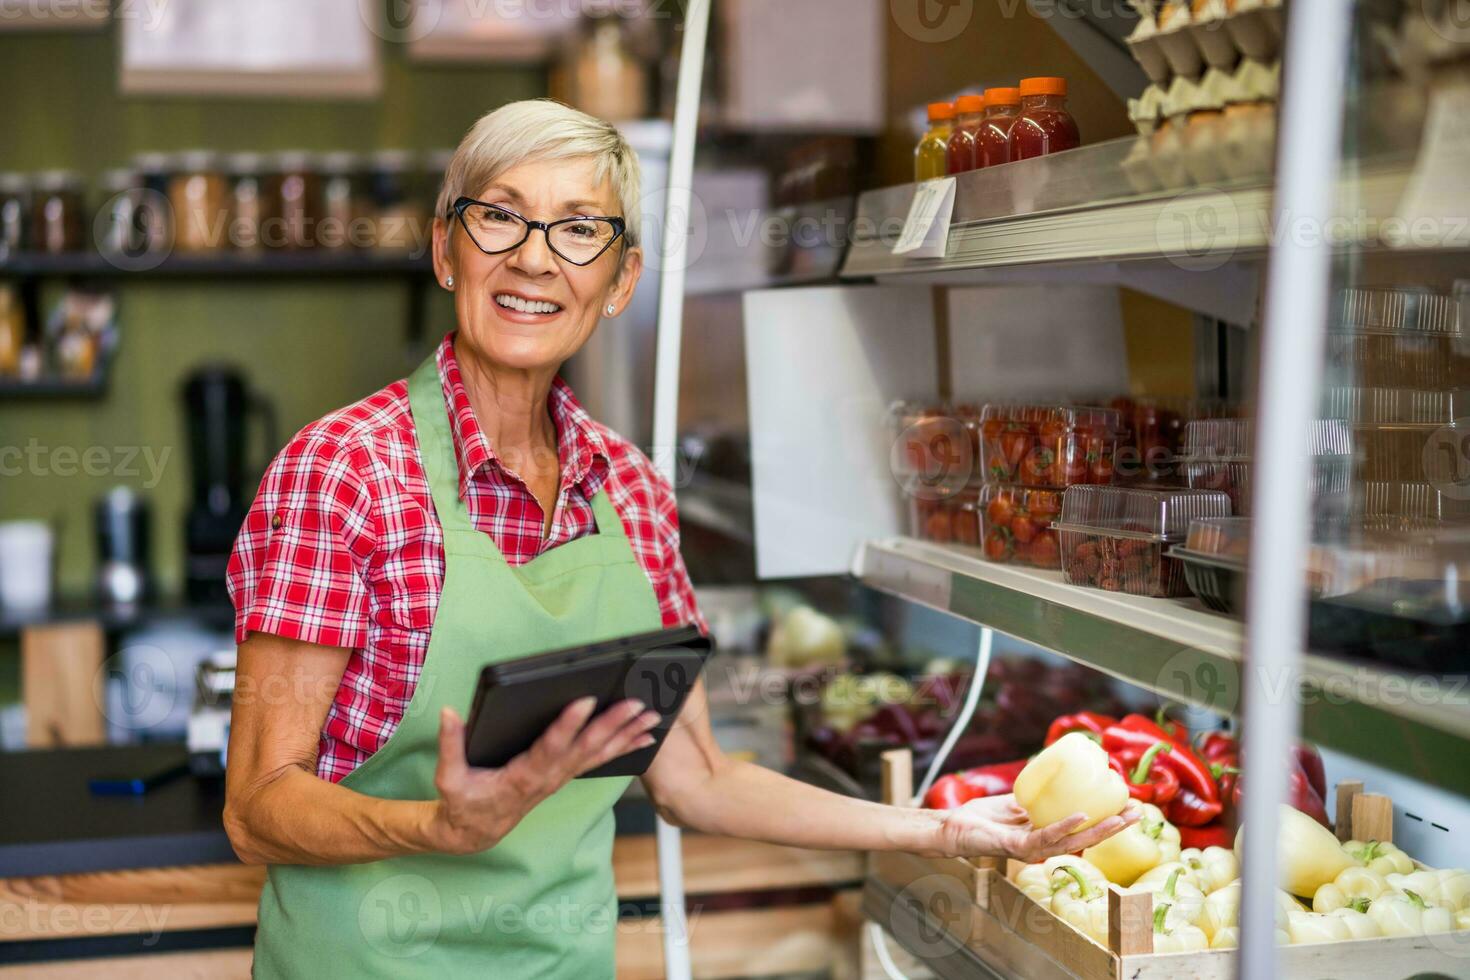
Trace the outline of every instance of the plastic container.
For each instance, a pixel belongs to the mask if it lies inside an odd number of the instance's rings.
[[[1408,482],[1428,482],[1443,486],[1465,486],[1470,476],[1470,466],[1456,449],[1470,438],[1470,432],[1464,425],[1406,424],[1376,424],[1354,426],[1353,439],[1358,452],[1353,478],[1359,481]]]
[[[1372,288],[1346,288],[1338,293],[1334,319],[1334,329],[1347,332],[1411,335],[1464,336],[1456,296],[1421,287],[1404,286]]]
[[[893,473],[901,478],[918,477],[931,484],[943,484],[954,491],[972,482],[979,469],[979,427],[978,412],[974,405],[951,406],[941,402],[899,401],[889,407],[887,423],[892,441],[890,459]]]
[[[1064,578],[1070,583],[1138,595],[1165,597],[1188,594],[1180,562],[1165,554],[1166,548],[1185,540],[1192,519],[1230,515],[1230,501],[1225,493],[1205,490],[1078,486],[1068,489],[1064,497],[1062,519],[1055,525],[1060,537]]]
[[[977,166],[983,168],[1009,162],[1009,132],[1020,110],[1020,89],[1016,87],[993,87],[985,91],[986,108],[976,140]]]
[[[1432,391],[1396,388],[1374,388],[1340,387],[1326,389],[1324,400],[1326,413],[1334,417],[1365,424],[1448,424],[1470,412],[1470,390],[1442,390]]]
[[[928,104],[927,113],[929,128],[917,145],[915,151],[915,181],[922,181],[946,176],[948,165],[948,142],[951,135],[954,110],[950,103],[937,102]]]
[[[975,169],[979,166],[976,141],[986,106],[985,99],[979,95],[962,95],[954,103],[955,121],[947,146],[947,173],[952,175]]]
[[[1058,490],[986,483],[979,491],[980,530],[985,556],[990,561],[1053,569],[1060,568],[1060,549],[1057,534],[1050,526],[1059,518],[1062,504],[1062,492]]]
[[[1067,82],[1061,77],[1036,77],[1022,79],[1019,87],[1021,99],[1020,111],[1010,129],[1008,136],[1008,154],[1011,161],[1033,158],[1075,148],[1080,145],[1080,134],[1074,119],[1066,108]]]
[[[954,493],[936,496],[923,493],[910,494],[910,532],[913,537],[941,544],[954,544],[978,547],[981,541],[978,499],[978,491],[974,488],[965,488]]]
[[[1105,484],[1113,481],[1114,460],[1121,426],[1120,412],[1110,408],[1051,405],[988,404],[982,408],[979,419],[981,458],[984,481],[994,483],[1019,483],[1031,486],[1061,488],[1077,484]]]
[[[1470,499],[1454,496],[1428,482],[1410,481],[1360,481],[1352,486],[1351,514],[1357,518],[1408,518],[1442,522],[1470,522]]]
[[[1440,390],[1470,387],[1470,349],[1457,337],[1446,335],[1367,333],[1329,333],[1326,338],[1326,365],[1335,376],[1364,387]]]
[[[1190,422],[1185,426],[1183,454],[1179,462],[1180,472],[1188,488],[1223,492],[1229,495],[1235,515],[1250,514],[1251,451],[1253,434],[1251,421],[1247,419],[1213,419]],[[1313,458],[1313,492],[1319,506],[1345,507],[1353,469],[1353,432],[1347,422],[1334,418],[1317,420],[1312,425],[1309,451]]]

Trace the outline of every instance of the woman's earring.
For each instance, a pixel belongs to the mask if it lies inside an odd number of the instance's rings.
[[[609,304],[606,308],[607,316],[614,316],[616,312],[616,308],[614,304]]]
[[[451,275],[446,277],[444,283],[445,289],[452,289],[454,285],[454,277]]]

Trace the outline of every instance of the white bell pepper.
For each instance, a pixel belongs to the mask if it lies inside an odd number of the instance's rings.
[[[1296,911],[1288,914],[1288,933],[1293,944],[1308,944],[1343,941],[1352,938],[1352,934],[1348,926],[1341,918],[1327,914],[1303,911]]]
[[[1057,869],[1066,866],[1075,867],[1089,882],[1099,885],[1105,884],[1105,879],[1101,872],[1087,860],[1069,855],[1058,855],[1040,863],[1025,865],[1012,876],[1012,880],[1024,894],[1043,905],[1049,905],[1055,892],[1064,887],[1076,887],[1071,885],[1072,879],[1065,875],[1054,875]]]
[[[1281,876],[1280,885],[1293,895],[1313,896],[1322,885],[1332,881],[1345,869],[1357,863],[1342,847],[1333,834],[1311,817],[1284,803],[1279,813],[1278,861]],[[1242,853],[1244,826],[1237,834],[1234,847],[1238,859]]]
[[[1204,932],[1196,926],[1187,923],[1174,921],[1169,904],[1162,904],[1155,907],[1153,921],[1153,952],[1158,953],[1189,952],[1207,949],[1209,944]]]
[[[1443,895],[1443,884],[1436,871],[1421,870],[1406,874],[1388,874],[1384,878],[1392,890],[1401,893],[1413,891],[1425,902],[1430,905],[1440,905]]]
[[[1312,909],[1320,913],[1326,913],[1349,907],[1355,907],[1359,911],[1367,911],[1369,901],[1390,890],[1388,882],[1383,874],[1364,867],[1350,867],[1338,875],[1333,881],[1321,886],[1313,896]]]
[[[1347,926],[1351,934],[1352,939],[1374,938],[1382,935],[1382,931],[1375,921],[1365,912],[1353,907],[1344,907],[1331,912],[1331,916],[1341,919]]]
[[[1373,901],[1368,913],[1385,936],[1410,936],[1453,931],[1455,927],[1455,917],[1451,910],[1429,904],[1416,891],[1408,890],[1401,893],[1386,894]]]
[[[1193,872],[1193,881],[1207,896],[1239,878],[1239,863],[1233,851],[1224,847],[1213,846],[1202,849],[1190,848],[1182,851],[1179,859]]]
[[[1087,880],[1074,866],[1064,866],[1057,868],[1057,877],[1067,877],[1072,880],[1067,887],[1059,888],[1052,898],[1051,909],[1058,917],[1106,947],[1108,940],[1108,909],[1106,885]]]
[[[1094,864],[1111,882],[1124,886],[1132,885],[1142,874],[1162,864],[1176,860],[1180,852],[1180,831],[1168,822],[1161,809],[1151,804],[1139,804],[1142,815],[1139,821],[1104,841],[1083,851],[1083,856]]]
[[[1439,904],[1457,912],[1470,909],[1470,871],[1462,869],[1446,869],[1433,872],[1440,882],[1440,893]]]
[[[1155,909],[1165,906],[1170,907],[1168,926],[1172,929],[1175,925],[1196,924],[1202,913],[1205,897],[1199,889],[1184,878],[1187,869],[1177,864],[1163,882],[1153,881],[1133,886],[1129,892],[1152,892]]]
[[[1237,926],[1243,885],[1237,880],[1210,893],[1204,900],[1200,916],[1197,923],[1211,940],[1212,944],[1221,931]]]
[[[1391,843],[1380,841],[1366,841],[1350,840],[1342,845],[1344,850],[1368,869],[1384,875],[1393,873],[1408,874],[1415,870],[1412,859],[1403,851]]]

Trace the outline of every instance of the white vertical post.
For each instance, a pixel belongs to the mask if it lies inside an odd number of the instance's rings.
[[[1304,570],[1312,508],[1308,431],[1318,405],[1332,258],[1322,232],[1335,210],[1345,75],[1354,5],[1340,0],[1293,0],[1288,12],[1284,84],[1278,122],[1273,244],[1269,257],[1255,430],[1253,508],[1242,690],[1244,698],[1244,747],[1250,791],[1244,797],[1245,846],[1239,975],[1250,980],[1277,977],[1272,891],[1277,887],[1279,811],[1287,792],[1286,748],[1298,737],[1301,713],[1297,690],[1301,651],[1306,635]]]
[[[705,56],[710,0],[688,0],[685,13],[664,213],[655,377],[653,444],[655,466],[675,486],[677,477],[677,434],[683,303],[692,192],[692,171]],[[665,975],[670,980],[689,980],[691,973],[687,930],[680,830],[659,817],[655,821]]]

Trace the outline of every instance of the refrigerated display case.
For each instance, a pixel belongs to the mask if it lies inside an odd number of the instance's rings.
[[[763,577],[848,573],[865,585],[1051,650],[1161,698],[1240,721],[1255,758],[1303,736],[1329,750],[1331,764],[1393,788],[1389,825],[1415,857],[1437,866],[1470,864],[1460,830],[1470,817],[1470,723],[1470,649],[1461,630],[1470,618],[1470,410],[1470,338],[1470,141],[1470,35],[1434,2],[1294,0],[1289,10],[1268,2],[1166,4],[1129,39],[1156,85],[1130,106],[1140,134],[958,175],[943,252],[925,258],[894,251],[920,186],[896,185],[860,193],[840,275],[817,285],[744,296],[757,562]],[[1109,390],[1056,366],[1069,352],[1046,342],[1013,341],[1054,379],[1049,391],[1030,378],[987,375],[978,337],[1010,328],[1070,323],[1079,346],[1110,334],[1106,309],[1127,289],[1248,330],[1254,349],[1244,390],[1195,394],[1245,400],[1244,418],[1212,410],[1169,472],[1151,473],[1147,487],[1122,486],[1114,472],[1067,480],[1068,444],[1080,441],[1067,406],[1108,404]],[[1057,949],[988,918],[985,868],[874,863],[864,909],[940,976],[1072,976]],[[1469,940],[1285,948],[1281,968],[1368,977],[1393,969],[1461,975]],[[1270,901],[1242,913],[1242,951],[1186,961],[1088,946],[1099,975],[1159,976],[1273,973]],[[1267,767],[1255,770],[1244,819],[1271,832],[1286,788]],[[1056,534],[1061,568],[997,548],[1019,513],[1027,535]],[[945,414],[953,393],[980,404],[1056,406],[1057,417]],[[1246,851],[1245,892],[1271,892],[1275,856],[1266,846]],[[1118,564],[1136,557],[1137,589],[1099,587],[1104,544]],[[1096,427],[1098,460],[1124,443],[1125,412]],[[1132,500],[1144,516],[1108,523],[1126,507],[1094,500],[1092,521],[1067,521],[1092,496]],[[1341,828],[1354,827],[1355,791],[1338,789]],[[1043,466],[1021,464],[1044,440],[1062,440]],[[1008,448],[986,422],[1025,422]],[[935,921],[934,886],[955,916]],[[1237,55],[1220,50],[1218,28],[1234,41]],[[1173,519],[1173,500],[1199,501]]]

